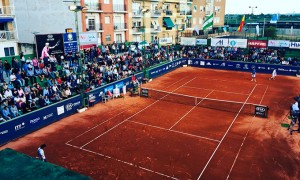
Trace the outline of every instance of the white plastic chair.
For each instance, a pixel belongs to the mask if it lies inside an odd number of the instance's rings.
[[[115,88],[114,90],[113,88],[113,97],[119,97],[120,95],[120,89],[119,88]]]

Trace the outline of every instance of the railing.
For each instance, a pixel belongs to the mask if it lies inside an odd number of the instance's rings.
[[[13,16],[14,14],[14,7],[12,6],[0,6],[0,17],[3,16]]]
[[[173,13],[171,13],[173,12],[169,10],[165,10],[165,14],[168,15],[172,16]]]
[[[88,6],[88,10],[86,11],[102,11],[102,4],[100,3],[87,3],[84,5]]]
[[[133,27],[132,32],[132,34],[139,34],[143,33],[144,30],[143,27]]]
[[[136,11],[136,10],[132,12],[133,16],[133,17],[138,16],[143,16],[143,15],[140,11]]]
[[[161,16],[161,11],[157,10],[152,10],[151,12],[151,16]]]
[[[127,23],[114,23],[114,30],[122,30],[127,29]]]
[[[194,1],[192,0],[187,0],[188,3],[192,3]]]
[[[17,36],[15,31],[0,31],[0,41],[4,41],[17,40]]]
[[[160,26],[157,26],[156,28],[152,25],[151,24],[151,29],[152,33],[154,31],[161,31],[162,30]]]
[[[116,11],[127,11],[127,8],[125,4],[113,4],[113,9],[114,13]]]
[[[186,11],[186,15],[192,15],[192,11]]]

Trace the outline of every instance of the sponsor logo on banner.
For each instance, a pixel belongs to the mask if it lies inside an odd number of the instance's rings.
[[[289,70],[282,68],[278,68],[278,71],[288,72]]]
[[[84,33],[80,33],[79,36],[80,44],[83,45],[98,44],[98,36],[96,32],[82,32]]]
[[[271,47],[290,47],[290,41],[280,40],[269,40],[268,42],[268,46]]]
[[[89,94],[89,97],[88,95],[89,100],[93,100],[96,99],[95,95],[93,94]]]
[[[224,62],[223,63],[222,62],[220,66],[222,67],[225,67],[226,65],[226,63]]]
[[[50,114],[43,116],[43,120],[46,120],[54,115],[52,114],[54,113],[50,113]]]
[[[196,45],[207,45],[207,39],[196,39]]]
[[[34,124],[38,122],[39,122],[40,118],[41,117],[37,117],[37,118],[30,120],[30,124]]]
[[[195,46],[196,44],[196,38],[188,37],[181,37],[181,41],[180,44],[182,45]]]
[[[300,49],[300,42],[290,42],[290,44],[289,48],[292,49]]]
[[[210,66],[212,64],[209,62],[207,62],[206,65]]]
[[[200,61],[200,65],[203,66],[205,66],[205,61]]]
[[[248,64],[244,64],[243,70],[244,69],[248,70],[249,69]]]
[[[262,69],[265,70],[267,68],[263,67],[258,67],[258,69]]]
[[[57,115],[65,114],[64,113],[64,106],[61,106],[57,107]]]
[[[7,130],[3,130],[5,131],[1,131],[0,134],[1,135],[7,134],[9,131]]]
[[[25,122],[22,122],[22,123],[15,126],[15,131],[21,130],[21,129],[25,128]]]
[[[229,44],[231,47],[235,47],[246,48],[247,46],[247,39],[229,39]]]
[[[267,48],[267,41],[257,40],[249,40],[248,43],[249,48],[250,47],[263,48]]]
[[[169,37],[165,38],[159,38],[159,44],[166,44],[174,42],[172,41],[172,37]]]
[[[238,69],[242,68],[241,67],[241,65],[240,64],[236,64],[235,68],[236,67]]]
[[[228,44],[228,39],[214,38],[212,38],[211,41],[211,46],[217,46],[226,47],[230,44]]]

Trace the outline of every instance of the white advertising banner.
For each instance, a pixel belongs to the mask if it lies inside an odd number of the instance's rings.
[[[172,37],[168,37],[166,38],[159,38],[159,44],[161,45],[171,43],[173,42]]]
[[[195,46],[196,44],[196,38],[188,37],[181,37],[181,41],[180,44],[182,45]]]
[[[98,44],[98,37],[96,32],[89,32],[87,33],[81,33],[79,34],[80,44],[82,45],[97,44]]]
[[[247,48],[247,39],[229,39],[229,46],[232,47]]]
[[[207,45],[207,39],[196,39],[196,45]]]
[[[289,48],[292,49],[300,49],[300,42],[290,42]]]
[[[224,38],[225,39],[221,38],[212,38],[211,41],[211,46],[215,47],[218,46],[225,47],[229,46],[228,39]]]
[[[282,40],[269,40],[268,43],[268,47],[290,47],[290,41]]]

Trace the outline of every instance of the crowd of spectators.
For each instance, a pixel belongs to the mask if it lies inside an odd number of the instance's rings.
[[[85,49],[82,54],[76,53],[68,53],[62,56],[57,57],[52,55],[46,60],[37,57],[25,59],[23,55],[20,56],[20,60],[13,58],[10,64],[6,59],[3,63],[0,58],[0,80],[2,84],[0,88],[1,114],[0,121],[9,120],[20,115],[36,109],[67,98],[80,93],[82,91],[88,91],[98,87],[130,76],[141,71],[145,68],[164,61],[171,61],[175,59],[184,57],[193,58],[228,60],[237,60],[262,63],[268,63],[298,65],[296,59],[284,59],[284,51],[273,49],[259,49],[251,48],[247,54],[243,49],[237,48],[209,47],[201,46],[191,47],[193,46],[172,46],[158,47],[157,43],[146,47],[144,58],[137,44],[127,46],[124,44],[114,44],[110,46],[94,47],[89,49]],[[82,58],[82,65],[80,62]]]

